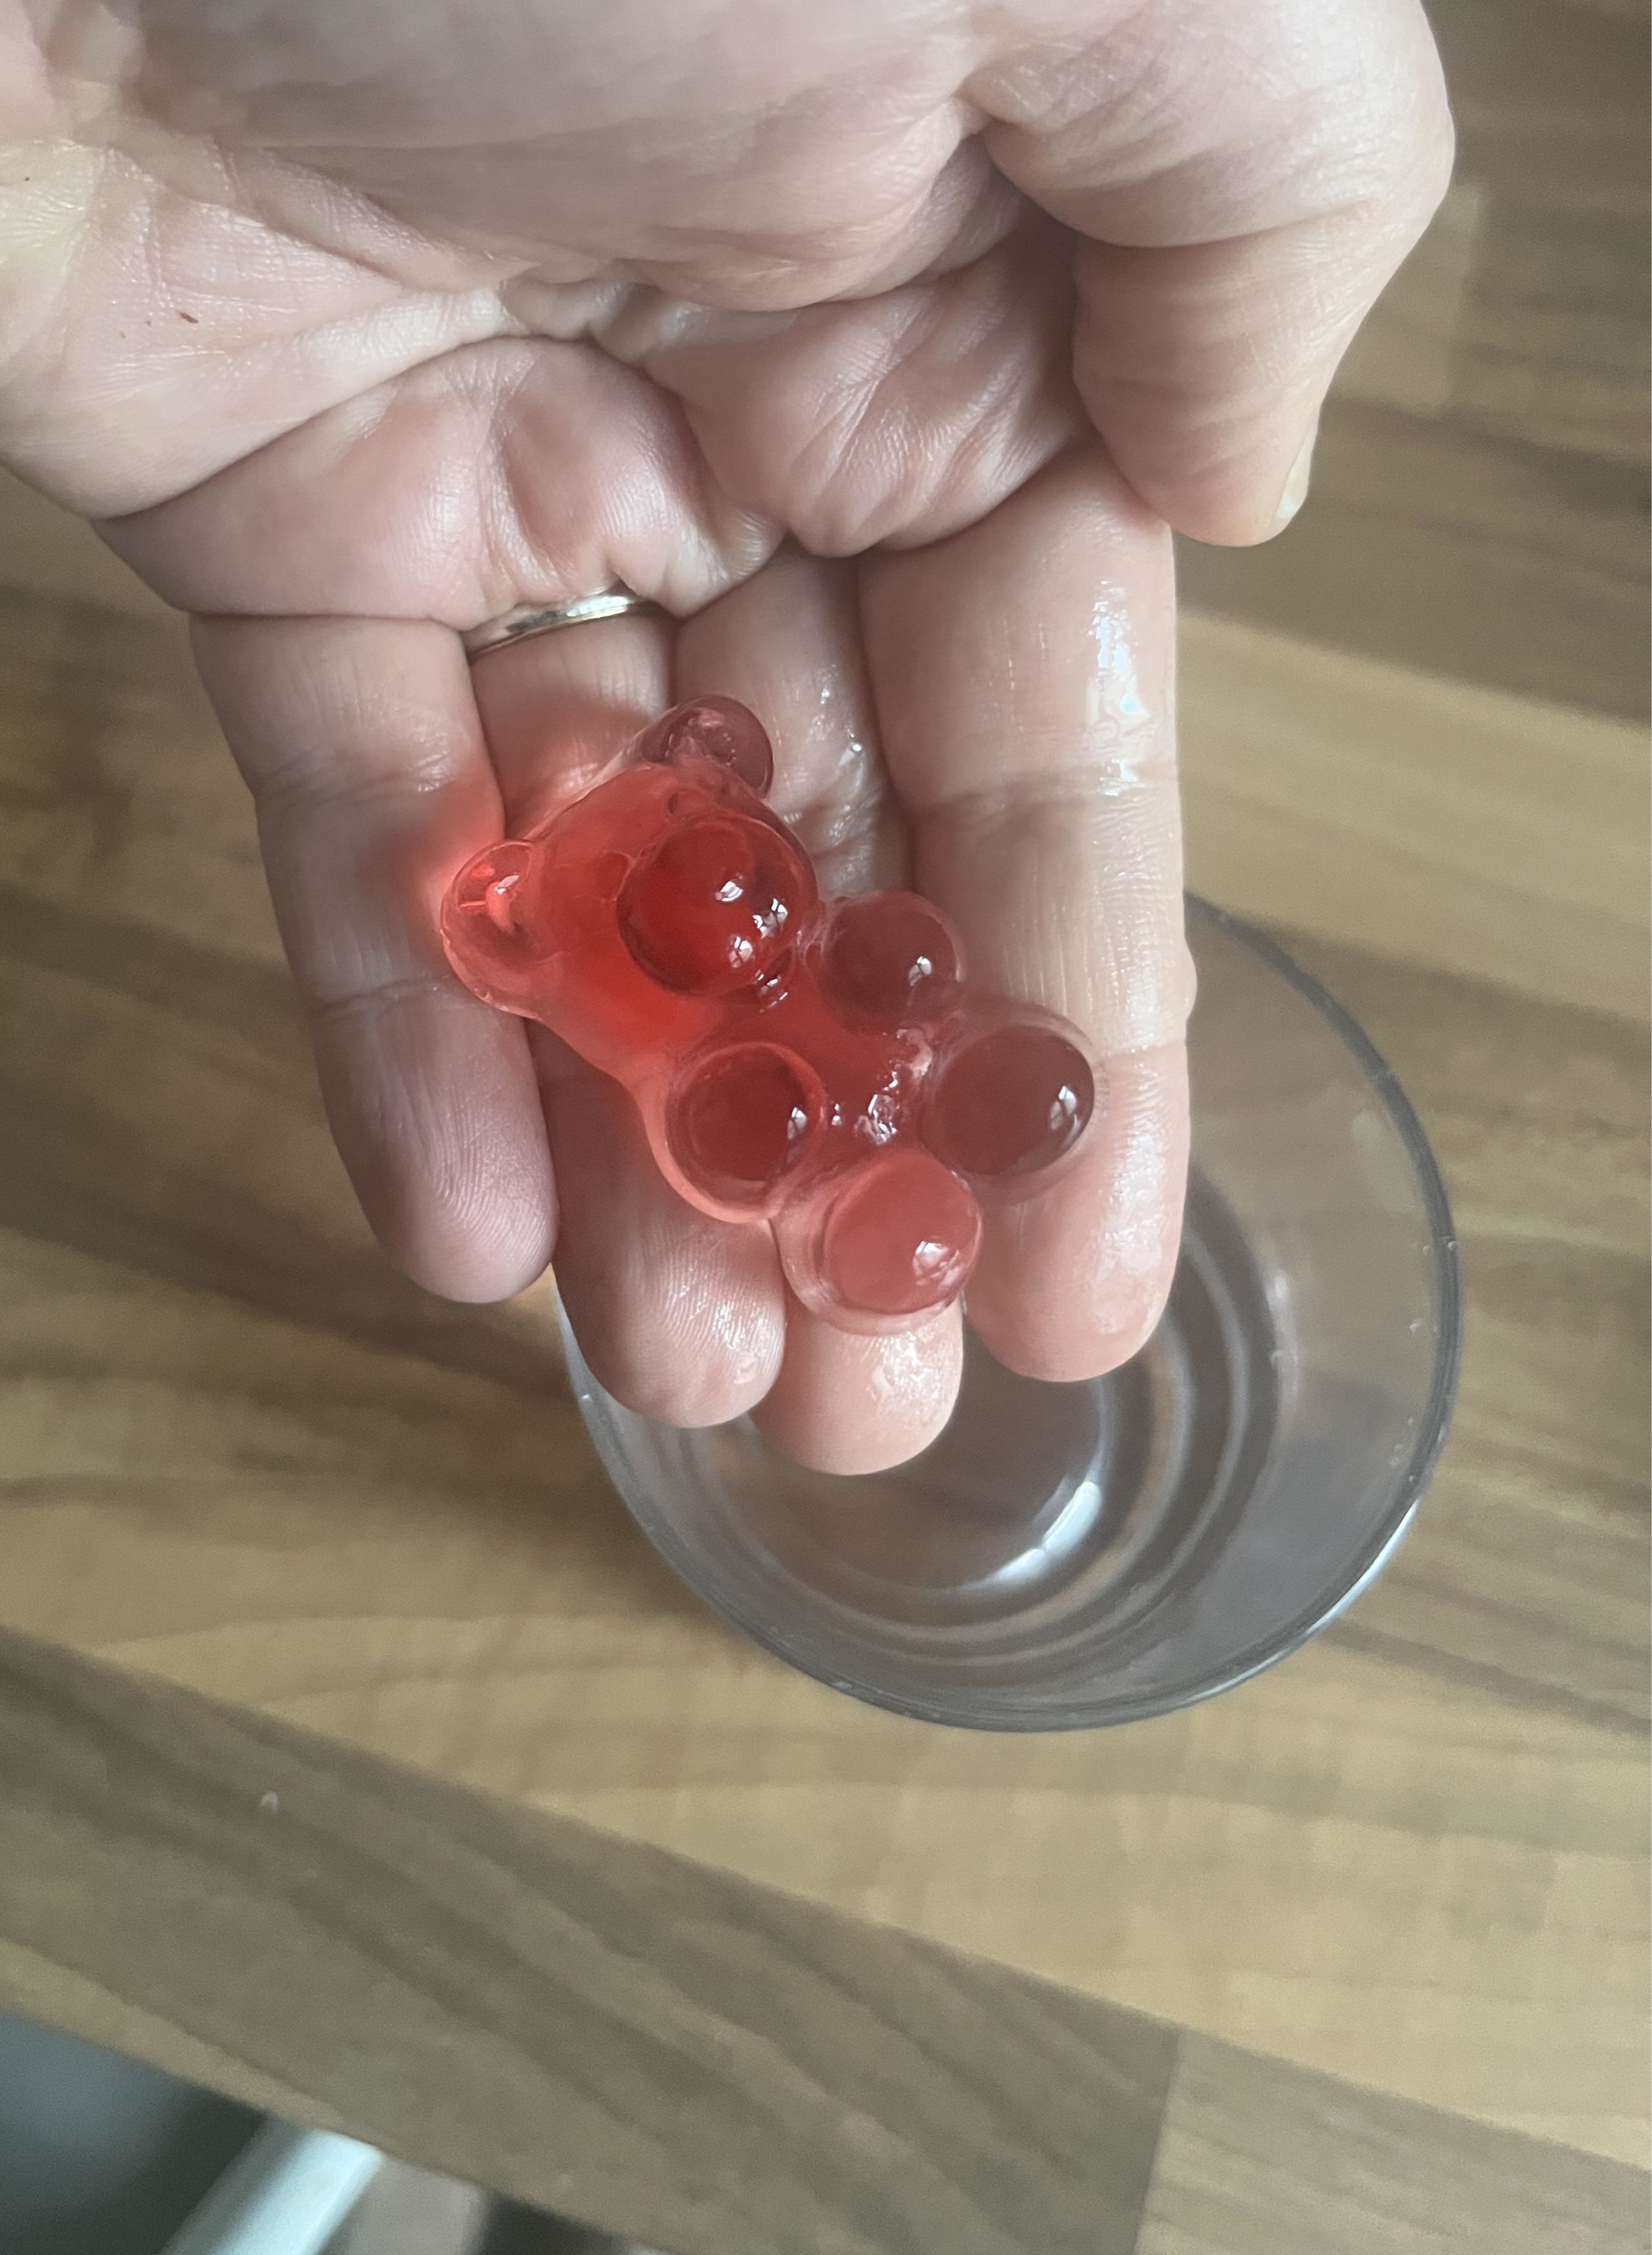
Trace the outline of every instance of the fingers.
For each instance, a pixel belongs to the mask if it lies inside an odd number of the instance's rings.
[[[582,625],[505,644],[486,653],[470,670],[474,693],[497,780],[506,834],[521,838],[542,821],[558,800],[576,795],[671,699],[671,629],[667,621],[640,614]]]
[[[772,1238],[766,1228],[733,1226],[704,1215],[677,1194],[653,1162],[636,1106],[622,1087],[584,1064],[540,1029],[531,1036],[542,1076],[545,1112],[562,1197],[562,1223],[556,1251],[557,1285],[587,1360],[607,1389],[635,1410],[670,1424],[690,1427],[718,1423],[750,1409],[768,1393],[781,1366],[786,1331],[784,1295]]]
[[[839,1474],[861,1474],[886,1469],[914,1456],[937,1437],[950,1416],[961,1379],[963,1338],[960,1311],[950,1307],[913,1329],[882,1337],[846,1333],[791,1303],[784,1362],[771,1390],[755,1413],[755,1421],[769,1438],[795,1459],[817,1470]]]
[[[854,567],[819,562],[790,550],[681,629],[677,648],[676,692],[683,696],[717,691],[740,697],[764,717],[777,744],[777,772],[770,801],[809,847],[827,896],[907,882],[909,875],[905,821],[889,784],[865,664]],[[784,1355],[773,1389],[755,1414],[768,1436],[798,1460],[833,1472],[868,1472],[903,1461],[928,1444],[949,1416],[961,1368],[961,1319],[955,1309],[898,1338],[871,1338],[844,1333],[788,1298]]]
[[[875,1470],[916,1453],[946,1422],[961,1367],[961,1323],[956,1310],[900,1338],[848,1338],[785,1296],[770,1233],[714,1222],[678,1198],[657,1171],[634,1107],[623,1092],[536,1029],[533,1039],[563,1206],[556,1261],[559,1286],[588,1361],[609,1391],[642,1412],[682,1426],[715,1423],[752,1408],[776,1443],[803,1461],[840,1472]],[[714,690],[741,696],[763,713],[777,743],[775,805],[800,829],[832,890],[902,882],[905,873],[904,825],[885,778],[864,671],[853,573],[790,552],[680,630],[668,685],[668,629],[638,618],[541,637],[492,654],[475,669],[476,689],[512,831],[531,827],[559,793],[579,785],[671,697]]]
[[[193,612],[414,616],[467,628],[524,601],[557,602],[604,587],[615,577],[678,613],[694,609],[756,566],[775,546],[778,531],[730,502],[706,471],[678,408],[645,378],[590,344],[503,340],[449,353],[322,413],[162,504],[102,523],[101,535],[170,601]]]
[[[1009,177],[1081,235],[1074,372],[1093,424],[1135,490],[1180,530],[1206,539],[1240,543],[1265,537],[1287,522],[1306,491],[1307,458],[1325,390],[1355,328],[1437,207],[1449,175],[1453,136],[1437,53],[1417,0],[1261,0],[1215,9],[1206,0],[1177,0],[1108,26],[1104,39],[981,73],[970,89],[991,119],[988,147]]]
[[[443,628],[411,622],[210,620],[195,623],[197,661],[232,748],[254,794],[272,899],[298,985],[311,1013],[322,1092],[338,1145],[371,1224],[393,1256],[428,1289],[463,1300],[502,1297],[533,1281],[549,1259],[555,1222],[552,1169],[534,1078],[521,1025],[477,1006],[446,968],[437,938],[436,903],[453,868],[499,832],[500,810],[459,642]]]
[[[739,698],[763,718],[777,749],[770,804],[798,832],[815,862],[823,894],[829,897],[907,882],[907,842],[903,817],[888,783],[861,642],[856,570],[851,565],[821,562],[789,547],[779,551],[761,573],[687,622],[679,631],[676,659],[676,695],[723,693]]]
[[[629,1096],[538,1028],[531,1036],[562,1204],[555,1273],[564,1303],[590,1366],[610,1393],[640,1412],[684,1427],[714,1423],[742,1413],[766,1393],[782,1363],[785,1301],[772,1241],[767,1230],[734,1227],[706,1217],[678,1197],[658,1171]],[[517,835],[535,825],[559,794],[577,789],[670,700],[670,629],[660,621],[633,616],[537,637],[489,653],[473,669],[476,696],[498,772],[507,829]]]
[[[1001,1360],[1025,1374],[1052,1380],[1086,1379],[1123,1363],[1145,1343],[1157,1322],[1169,1291],[1179,1241],[1188,1142],[1186,1052],[1178,1042],[1142,1053],[1115,1054],[1106,1062],[1096,1120],[1072,1171],[1050,1191],[990,1215],[967,1303],[970,1322]]]
[[[1114,1366],[1143,1342],[1167,1294],[1178,1236],[1188,1135],[1183,1033],[1192,993],[1182,921],[1180,838],[1173,748],[1171,583],[1168,539],[1093,449],[1058,463],[981,523],[931,550],[870,560],[862,583],[867,646],[890,773],[912,826],[916,881],[960,926],[973,976],[988,989],[1060,1011],[1086,1031],[1100,1062],[1099,1119],[1073,1170],[1016,1208],[989,1212],[983,1252],[968,1295],[969,1319],[1000,1359],[1037,1376],[1078,1379]]]

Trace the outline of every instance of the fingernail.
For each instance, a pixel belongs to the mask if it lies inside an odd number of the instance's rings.
[[[1274,527],[1277,530],[1290,523],[1302,508],[1309,488],[1313,453],[1318,433],[1317,418],[1288,474],[1275,516]]]

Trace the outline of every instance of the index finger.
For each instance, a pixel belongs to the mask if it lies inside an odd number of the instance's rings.
[[[972,979],[988,990],[1062,1013],[1081,1029],[1099,1064],[1097,1117],[1071,1170],[1021,1205],[990,1212],[967,1305],[970,1321],[1001,1359],[1034,1376],[1065,1379],[1096,1375],[1132,1354],[1150,1332],[1167,1296],[1178,1242],[1188,1142],[1185,1030],[1193,984],[1184,931],[1173,704],[1173,586],[1168,537],[1093,447],[1067,454],[977,525],[928,549],[869,559],[863,581],[866,640],[887,762],[912,827],[916,884],[951,916],[963,936]]]

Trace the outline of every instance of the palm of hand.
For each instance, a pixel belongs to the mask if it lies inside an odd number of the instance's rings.
[[[845,1467],[904,1455],[946,1414],[960,1354],[955,1312],[898,1341],[847,1338],[787,1304],[767,1241],[684,1208],[655,1177],[623,1099],[557,1050],[476,1011],[439,966],[430,906],[450,868],[672,696],[720,688],[762,710],[782,753],[777,798],[820,859],[829,889],[915,881],[954,914],[985,980],[1078,1017],[1107,1062],[1106,1122],[1079,1174],[995,1226],[971,1297],[971,1320],[1011,1362],[1057,1376],[1106,1366],[1140,1342],[1167,1289],[1185,1154],[1184,963],[1169,700],[1170,587],[1164,533],[1108,465],[1084,404],[1114,378],[1106,333],[1074,385],[1072,241],[994,169],[939,10],[925,40],[774,11],[707,9],[696,36],[650,46],[640,17],[529,28],[527,49],[450,59],[446,19],[396,27],[387,70],[362,14],[311,23],[301,7],[283,18],[294,53],[272,78],[236,34],[174,47],[160,10],[136,82],[81,135],[28,156],[9,193],[33,228],[0,271],[7,334],[0,451],[88,513],[162,592],[195,614],[201,667],[256,792],[277,909],[316,1024],[324,1087],[341,1144],[375,1224],[417,1276],[461,1296],[514,1289],[548,1256],[560,1189],[559,1282],[594,1366],[638,1406],[692,1423],[756,1402],[784,1444]],[[618,622],[491,656],[468,678],[453,632],[524,601],[561,601],[620,578],[685,622]],[[59,57],[24,81],[39,114],[69,102],[87,66]],[[1007,125],[997,156],[1041,179]],[[545,47],[559,63],[547,119]]]

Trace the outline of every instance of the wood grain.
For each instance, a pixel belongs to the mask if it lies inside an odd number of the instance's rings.
[[[1195,607],[1255,622],[1302,639],[1549,702],[1643,720],[1647,710],[1645,488],[1641,477],[1585,453],[1539,446],[1362,401],[1344,401],[1326,411],[1315,455],[1311,495],[1289,536],[1248,552],[1178,547],[1182,588]]]
[[[1398,2101],[1381,2099],[1192,2038],[1181,2045],[1137,2255],[1619,2255],[1647,2246],[1647,2181],[1639,2170],[1588,2160],[1564,2148],[1477,2128]]]
[[[89,728],[72,785],[40,781],[11,866],[1,1317],[9,1624],[516,1801],[558,1810],[1259,2049],[1470,2115],[1633,2158],[1641,2152],[1644,1815],[1641,1683],[1643,1038],[1630,1025],[1444,973],[1297,942],[1394,1057],[1438,1142],[1459,1199],[1472,1314],[1459,1430],[1422,1526],[1395,1571],[1347,1624],[1285,1670],[1206,1709],[1127,1733],[1030,1745],[953,1737],[857,1709],[750,1651],[703,1614],[646,1551],[601,1480],[553,1366],[543,1295],[486,1316],[440,1308],[392,1276],[371,1251],[326,1142],[291,999],[271,964],[236,790],[192,718],[194,693],[136,626],[108,634],[103,685],[88,685],[87,639],[53,638],[28,610],[9,644],[50,713],[52,664],[74,665]],[[99,861],[98,828],[135,770],[151,776]]]
[[[31,1960],[71,1968],[105,2039],[289,2113],[688,2255],[1128,2255],[1135,2243],[1176,2041],[1169,2029],[894,1934],[842,1921],[679,1859],[612,1845],[580,1826],[534,1818],[317,1742],[9,1641],[0,1650],[0,1868],[8,1872],[0,1991],[27,2003]]]
[[[1648,19],[1634,0],[1430,0],[1427,11],[1439,45],[1458,127],[1458,177],[1551,209],[1645,219]]]
[[[1627,2255],[1646,2244],[1647,1711],[1644,11],[1618,0],[1439,0],[1463,141],[1459,185],[1352,359],[1326,414],[1311,502],[1287,538],[1251,556],[1191,555],[1184,696],[1191,870],[1204,890],[1270,923],[1365,1023],[1415,1098],[1450,1183],[1464,1250],[1469,1330],[1456,1430],[1414,1537],[1358,1609],[1288,1666],[1199,1711],[1113,1734],[1030,1742],[972,1739],[864,1711],[781,1668],[714,1622],[646,1549],[601,1478],[557,1368],[548,1290],[498,1310],[444,1308],[391,1275],[369,1242],[327,1138],[258,871],[249,812],[190,672],[181,631],[79,525],[0,484],[0,1999],[237,2092],[675,2248],[759,2254],[1134,2247],[1146,2255],[1352,2255],[1431,2247]]]
[[[1517,987],[1530,995],[1646,1020],[1650,931],[1644,866],[1649,797],[1644,729],[1573,708],[1544,705],[1263,632],[1251,624],[1190,616],[1183,635],[1182,723],[1189,880],[1196,889],[1252,917]]]
[[[1261,2061],[893,1932],[838,1918],[706,1868],[452,1788],[318,1739],[7,1639],[0,1641],[0,1867],[12,1875],[0,1945],[0,1996],[72,2006],[82,2031],[238,2095],[690,2255],[1304,2255],[1430,2247],[1509,2255],[1631,2255],[1642,2245],[1643,2173]]]

